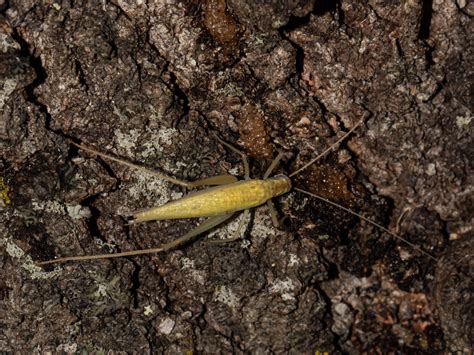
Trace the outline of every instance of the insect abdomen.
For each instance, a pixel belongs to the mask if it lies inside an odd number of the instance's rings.
[[[288,191],[291,187],[290,179],[285,176],[277,176],[277,177],[265,180],[251,180],[241,181],[227,185],[215,187],[189,194],[181,199],[137,213],[133,215],[134,221],[136,223],[153,220],[178,219],[185,218],[208,217],[226,214],[254,207],[262,204],[271,198],[282,194]]]

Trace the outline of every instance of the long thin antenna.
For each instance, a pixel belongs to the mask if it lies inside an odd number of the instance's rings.
[[[400,240],[421,253],[436,261],[439,261],[435,257],[420,248],[406,239],[392,232],[386,228],[379,224],[341,205],[336,203],[316,194],[295,187],[294,189],[300,192],[308,195],[314,198],[324,201],[324,202],[343,210],[365,221],[370,224],[379,228],[395,238]]]
[[[328,153],[333,150],[344,140],[356,130],[364,121],[365,117],[364,117],[360,120],[345,134],[332,145],[316,157],[302,167],[295,171],[289,175],[290,178],[302,171],[317,161]]]

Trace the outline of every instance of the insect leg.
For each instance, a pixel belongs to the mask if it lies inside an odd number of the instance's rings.
[[[234,183],[238,181],[238,180],[235,176],[229,175],[219,175],[217,176],[216,176],[205,178],[195,181],[191,182],[192,186],[194,187],[207,186],[220,185],[224,185]]]
[[[183,186],[188,188],[192,188],[193,184],[186,181],[173,178],[151,169],[146,168],[142,166],[135,164],[129,162],[121,159],[116,158],[110,155],[102,153],[98,151],[88,147],[72,142],[70,142],[74,145],[85,151],[101,157],[102,158],[116,162],[134,169],[140,170],[164,180],[174,184]]]
[[[232,213],[223,215],[212,217],[203,222],[203,223],[181,237],[169,243],[165,244],[161,246],[165,251],[176,247],[185,243],[189,241],[193,238],[219,225],[230,218],[234,214]]]
[[[232,213],[210,218],[194,229],[177,239],[169,243],[164,244],[157,248],[146,249],[129,251],[117,253],[107,254],[90,255],[66,257],[56,259],[37,263],[40,266],[71,261],[80,261],[98,259],[102,259],[132,256],[163,252],[172,249],[189,241],[193,238],[205,232],[222,223],[231,217]]]
[[[213,244],[220,244],[225,243],[232,242],[239,239],[240,237],[240,232],[244,225],[244,224],[248,217],[250,212],[247,208],[246,210],[244,210],[241,216],[237,230],[233,233],[233,237],[227,239],[206,241],[206,243]]]
[[[240,155],[242,159],[244,167],[244,177],[247,181],[250,177],[250,172],[249,165],[247,157],[247,155],[230,144],[226,142],[219,137],[215,134],[215,138],[222,144],[235,153]]]
[[[279,151],[279,152],[276,158],[275,158],[267,169],[264,175],[263,174],[263,179],[267,179],[273,171],[278,164],[279,162],[282,158],[284,154],[282,151]]]
[[[275,228],[279,228],[281,223],[282,222],[278,220],[277,213],[271,200],[269,200],[266,202],[269,210],[272,221],[273,224]]]

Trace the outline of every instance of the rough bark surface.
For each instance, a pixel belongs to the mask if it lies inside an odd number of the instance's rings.
[[[113,351],[167,353],[308,353],[471,352],[473,344],[473,155],[473,62],[472,29],[473,3],[464,1],[294,1],[66,1],[0,0],[0,251],[0,350],[23,352]],[[126,213],[181,197],[187,191],[142,173],[78,150],[71,142],[81,143],[182,179],[192,180],[228,172],[242,177],[240,158],[216,141],[214,132],[250,155],[253,176],[261,176],[278,149],[288,152],[277,172],[289,174],[330,145],[363,116],[366,123],[337,150],[294,178],[294,185],[325,196],[380,223],[434,256],[435,260],[345,212],[293,191],[275,201],[279,213],[287,217],[281,228],[275,229],[265,207],[254,210],[240,241],[224,244],[208,244],[206,238],[232,238],[239,223],[238,218],[193,242],[165,254],[68,264],[40,269],[35,262],[62,256],[103,253],[152,247],[176,239],[201,221],[168,221],[127,226]]]

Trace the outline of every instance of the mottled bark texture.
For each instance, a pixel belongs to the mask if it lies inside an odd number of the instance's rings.
[[[365,353],[435,353],[472,351],[473,295],[473,149],[472,134],[473,2],[461,1],[224,1],[66,1],[0,0],[0,239],[0,350],[24,352],[125,351],[164,353]],[[366,123],[336,151],[295,177],[293,184],[329,198],[377,221],[434,256],[438,262],[342,211],[293,191],[275,201],[279,214],[287,217],[280,230],[273,227],[265,207],[254,210],[241,241],[218,245],[205,243],[206,236],[166,254],[69,264],[42,269],[33,263],[61,256],[111,252],[150,247],[172,240],[194,227],[200,221],[168,221],[127,226],[126,213],[181,197],[187,191],[133,170],[80,151],[69,142],[79,142],[178,177],[191,180],[229,172],[242,177],[240,158],[216,141],[214,133],[244,150],[251,158],[253,176],[260,176],[278,150],[288,151],[278,172],[290,173],[330,145],[363,116]],[[239,222],[238,218],[212,232],[210,238],[231,238]]]

